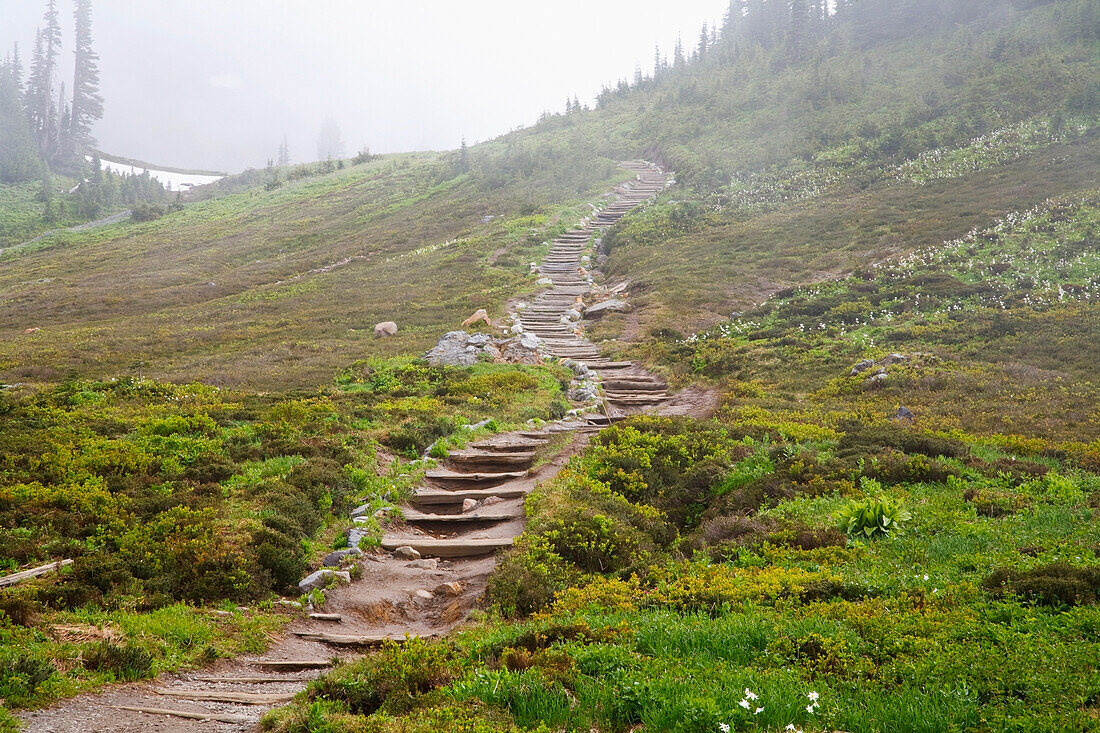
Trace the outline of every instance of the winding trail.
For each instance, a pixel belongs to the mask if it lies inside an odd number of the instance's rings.
[[[573,360],[575,370],[596,372],[602,384],[603,413],[573,417],[539,429],[494,435],[452,453],[439,468],[429,471],[410,504],[402,508],[403,521],[391,524],[382,541],[383,554],[367,554],[358,560],[362,574],[349,585],[329,589],[322,613],[297,619],[288,626],[288,635],[261,655],[236,657],[200,670],[159,676],[156,680],[117,686],[61,702],[54,707],[21,715],[31,733],[134,732],[254,731],[263,712],[284,703],[327,668],[335,657],[351,658],[387,639],[443,635],[462,622],[484,593],[497,550],[509,546],[524,529],[524,498],[537,484],[547,480],[601,428],[626,415],[641,411],[679,411],[662,381],[630,362],[612,362],[566,317],[578,298],[600,290],[580,263],[593,239],[631,210],[649,200],[671,183],[669,175],[650,163],[634,161],[622,165],[636,174],[635,180],[616,187],[614,199],[583,225],[556,239],[539,270],[554,283],[519,315],[524,329],[541,337],[549,355]]]

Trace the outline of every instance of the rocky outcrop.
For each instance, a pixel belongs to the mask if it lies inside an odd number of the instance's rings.
[[[484,361],[529,364],[541,363],[541,340],[533,334],[521,333],[512,338],[496,339],[486,334],[472,334],[462,331],[454,331],[444,334],[433,348],[423,356],[432,365],[468,366]]]

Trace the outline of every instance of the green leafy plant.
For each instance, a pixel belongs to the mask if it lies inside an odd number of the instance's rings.
[[[911,515],[900,502],[886,497],[879,497],[860,500],[853,500],[837,512],[838,527],[850,536],[863,536],[869,538],[878,534],[887,535],[900,528],[901,523],[911,520]]]

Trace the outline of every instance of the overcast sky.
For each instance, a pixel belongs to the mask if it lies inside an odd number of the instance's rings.
[[[668,57],[680,32],[688,49],[695,45],[702,24],[720,22],[729,0],[559,0],[539,3],[520,0],[385,0],[93,0],[93,38],[100,60],[105,116],[94,129],[102,150],[163,165],[235,171],[273,159],[286,133],[293,163],[316,159],[316,137],[325,118],[331,115],[342,129],[349,155],[366,145],[374,152],[456,148],[464,136],[471,144],[535,122],[542,111],[559,111],[573,94],[590,106],[602,85],[633,76],[636,65],[650,73],[656,43]],[[26,66],[46,0],[0,0],[0,56],[17,41]],[[72,2],[58,0],[64,35],[65,80],[71,79]]]

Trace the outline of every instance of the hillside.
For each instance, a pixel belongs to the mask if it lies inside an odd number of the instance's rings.
[[[1100,324],[1100,11],[1092,0],[845,0],[834,4],[752,0],[690,52],[601,94],[596,109],[573,109],[464,151],[390,155],[230,175],[154,221],[119,223],[0,252],[0,474],[0,566],[11,571],[69,557],[73,568],[0,592],[0,697],[9,708],[34,708],[106,685],[261,652],[295,623],[343,623],[307,617],[327,602],[365,628],[399,637],[430,611],[458,631],[444,640],[353,641],[331,642],[346,661],[314,681],[281,678],[261,727],[276,731],[791,731],[1100,730],[1100,524],[1100,384],[1096,325]],[[554,335],[574,361],[430,367],[419,355],[478,308]],[[382,552],[385,538],[447,543],[461,521],[475,540],[495,539],[442,487],[449,481],[479,500],[510,486],[508,532],[519,536],[458,593],[484,596],[470,613],[439,582],[467,583],[462,563]],[[677,181],[649,203],[665,172],[599,238],[600,282],[618,283],[630,308],[578,326],[559,318],[593,287],[577,269],[597,223],[576,226],[634,175],[621,161],[656,160]],[[369,556],[349,561],[349,585],[304,593],[309,610],[275,602],[350,541]],[[348,594],[394,591],[388,605],[348,606]],[[415,504],[442,495],[457,507],[444,519]],[[74,714],[61,704],[36,723],[44,730]],[[374,323],[395,320],[397,336],[374,339]],[[133,710],[117,730],[143,730],[144,713]],[[484,466],[534,466],[534,472],[486,473]],[[26,183],[14,196],[31,212],[34,193]],[[97,713],[109,718],[113,698],[94,697]],[[415,585],[379,589],[381,576]],[[533,262],[555,283],[540,288]]]

